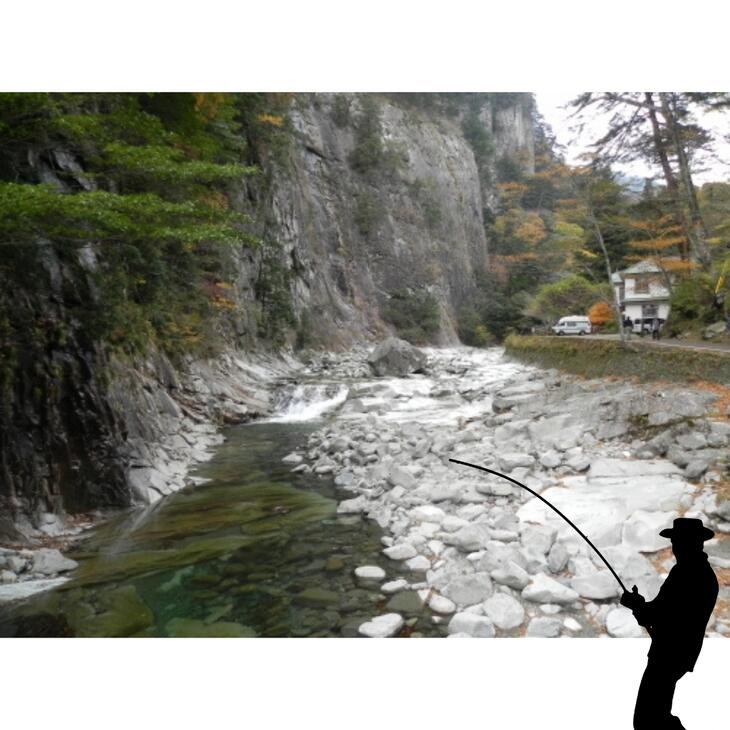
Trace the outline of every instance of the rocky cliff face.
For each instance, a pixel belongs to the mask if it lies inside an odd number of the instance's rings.
[[[287,165],[275,174],[270,205],[273,233],[282,244],[295,275],[293,293],[296,310],[314,325],[319,340],[333,346],[384,333],[383,311],[394,293],[426,289],[438,300],[442,322],[435,339],[439,344],[456,343],[455,314],[474,290],[476,274],[486,266],[489,248],[483,220],[484,212],[496,204],[495,162],[506,156],[529,172],[534,168],[534,146],[530,96],[518,94],[513,102],[496,109],[488,99],[482,100],[477,114],[494,146],[487,170],[479,170],[472,147],[462,131],[462,121],[469,108],[465,104],[447,113],[417,107],[405,96],[318,94],[296,98],[291,117],[297,135]],[[367,145],[381,145],[379,151],[368,150]]]
[[[380,337],[393,329],[386,315],[395,295],[403,302],[416,291],[427,291],[439,305],[440,325],[431,338],[439,344],[458,342],[455,318],[459,307],[467,302],[490,252],[483,217],[496,202],[496,163],[505,156],[530,172],[534,161],[530,96],[513,95],[501,100],[484,95],[475,107],[452,97],[448,110],[418,104],[405,95],[312,94],[294,97],[290,117],[294,133],[284,156],[264,165],[268,184],[249,187],[237,205],[254,213],[261,236],[277,243],[277,265],[283,270],[300,336],[305,329],[312,344],[335,348]],[[49,245],[44,267],[48,283],[43,297],[25,297],[21,281],[12,295],[31,323],[41,323],[42,332],[33,332],[33,342],[16,362],[3,362],[4,396],[0,410],[0,536],[18,539],[40,527],[48,535],[58,528],[52,515],[152,501],[183,485],[188,463],[205,457],[205,448],[215,442],[215,423],[243,420],[267,411],[267,382],[292,370],[293,362],[250,351],[267,347],[257,328],[263,255],[244,249],[237,256],[234,292],[236,310],[221,327],[229,348],[215,360],[195,361],[191,358],[175,367],[157,351],[135,360],[110,357],[79,323],[74,308],[100,305],[92,277],[97,255],[89,244],[75,261],[59,256]],[[86,190],[84,171],[66,151],[59,151],[52,166],[37,160],[38,179],[61,187],[54,169],[60,167]],[[488,159],[478,156],[463,132],[463,119],[476,112],[491,146]],[[293,326],[287,340],[295,342]]]

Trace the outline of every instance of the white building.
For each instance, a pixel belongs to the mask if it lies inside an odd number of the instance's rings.
[[[612,280],[623,315],[630,317],[634,324],[634,330],[640,331],[642,322],[645,327],[649,327],[651,320],[658,316],[661,325],[665,322],[669,313],[669,305],[670,291],[667,285],[666,274],[652,261],[648,259],[639,262],[624,270],[613,273]]]

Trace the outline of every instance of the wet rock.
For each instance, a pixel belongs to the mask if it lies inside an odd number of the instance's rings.
[[[256,637],[256,632],[247,626],[232,622],[217,622],[209,624],[196,619],[184,618],[174,618],[166,624],[165,629],[168,636],[182,638],[249,638]]]
[[[378,566],[369,565],[365,566],[360,566],[354,570],[356,577],[362,580],[382,580],[386,574],[384,570]]]
[[[9,584],[16,583],[18,579],[16,574],[12,571],[8,570],[0,570],[0,584]]]
[[[391,612],[406,614],[418,613],[422,611],[424,603],[416,591],[410,590],[405,590],[397,593],[387,602],[386,609]]]
[[[368,501],[366,497],[362,496],[359,496],[351,499],[344,500],[338,504],[337,511],[338,514],[356,514],[365,511],[368,507]]]
[[[399,579],[387,582],[382,585],[380,590],[385,594],[388,595],[396,593],[399,591],[406,589],[409,585],[408,581],[404,579]]]
[[[139,596],[134,586],[126,585],[102,594],[99,602],[102,612],[89,619],[82,625],[78,626],[78,635],[89,637],[128,637],[153,625],[154,621],[154,616],[149,608]]]
[[[405,564],[408,569],[415,572],[422,572],[426,571],[431,567],[431,563],[428,558],[422,555],[418,555],[406,561]]]
[[[13,571],[14,573],[19,574],[23,572],[28,564],[28,560],[18,555],[8,555],[5,560],[5,563],[8,569]]]
[[[334,591],[316,587],[311,587],[304,590],[297,594],[295,598],[296,602],[306,606],[319,607],[324,607],[339,604],[341,595]]]
[[[300,453],[292,452],[282,458],[282,462],[286,464],[292,464],[296,465],[301,463],[304,457]]]
[[[402,616],[396,613],[389,613],[383,615],[377,616],[359,626],[358,630],[361,635],[371,638],[385,638],[393,636],[399,632],[404,626],[404,620]]]

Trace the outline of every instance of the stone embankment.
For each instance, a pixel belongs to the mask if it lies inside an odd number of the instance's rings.
[[[637,585],[646,598],[653,599],[672,564],[669,542],[657,534],[678,515],[699,517],[718,534],[706,547],[715,568],[730,568],[730,501],[718,496],[727,464],[730,423],[713,413],[714,394],[685,387],[660,387],[582,379],[505,360],[500,349],[484,350],[431,350],[424,374],[375,379],[350,379],[348,397],[333,419],[309,438],[307,450],[286,457],[296,470],[332,475],[344,494],[337,510],[342,514],[360,514],[378,522],[385,532],[383,552],[412,571],[412,580],[381,578],[383,595],[407,592],[432,608],[434,622],[447,622],[450,636],[643,636],[629,611],[619,605],[620,587],[597,555],[545,504],[506,480],[448,462],[453,457],[499,470],[526,484],[565,512],[600,548],[627,586]],[[389,612],[362,625],[359,633],[368,636],[391,636],[401,631],[404,616]],[[722,586],[718,607],[707,629],[710,636],[730,633],[729,588]],[[362,353],[327,361],[326,374],[336,378],[340,362],[350,375]],[[309,372],[322,372],[322,366],[314,363]]]

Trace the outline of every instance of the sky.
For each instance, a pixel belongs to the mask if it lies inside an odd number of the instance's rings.
[[[590,142],[605,132],[607,127],[607,117],[596,116],[594,121],[581,137],[577,137],[576,132],[571,130],[577,120],[570,118],[571,111],[562,108],[581,92],[535,92],[539,112],[552,128],[559,144],[565,147],[566,161],[576,164],[580,155],[589,149]],[[704,162],[705,170],[695,172],[694,179],[696,184],[714,181],[730,181],[730,143],[722,138],[730,135],[730,112],[712,112],[703,116],[701,121],[714,132],[718,140],[716,147],[716,158]],[[643,178],[661,175],[659,167],[652,168],[642,160],[631,164],[616,166],[619,171],[628,176]]]

